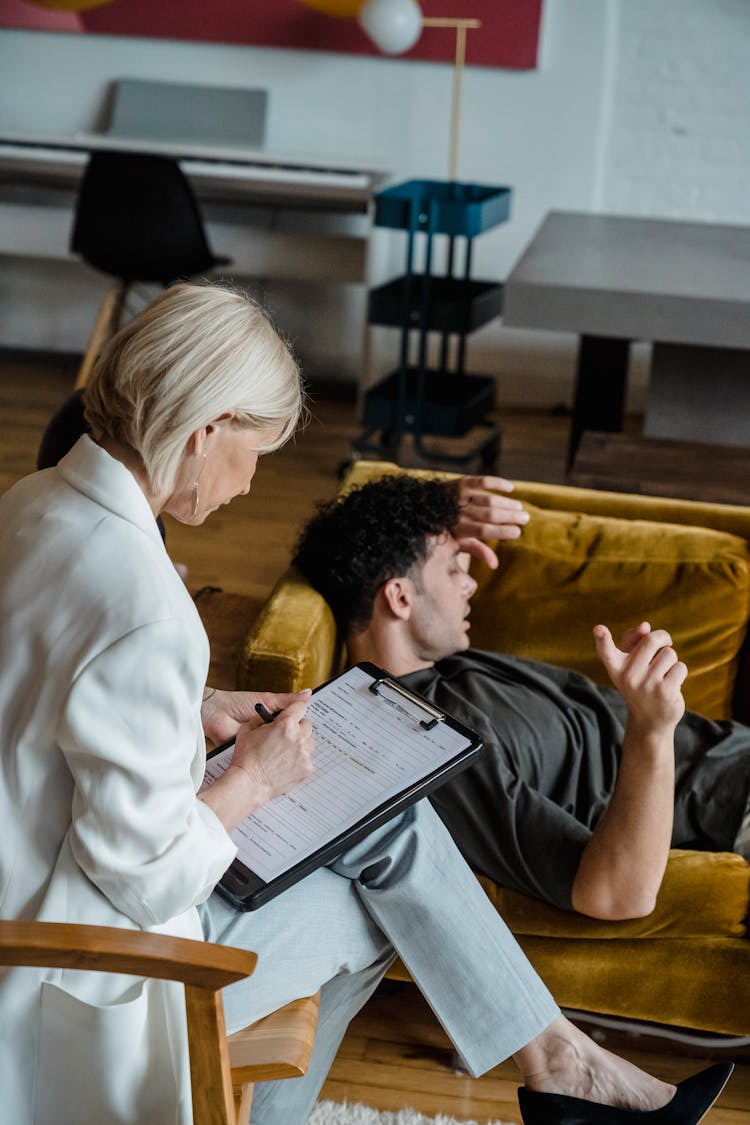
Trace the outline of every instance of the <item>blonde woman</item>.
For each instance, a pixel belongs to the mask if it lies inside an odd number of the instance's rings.
[[[304,404],[297,364],[262,312],[242,294],[222,288],[181,284],[164,292],[110,342],[99,359],[85,396],[86,434],[55,467],[21,480],[0,501],[3,546],[0,562],[0,917],[83,922],[219,940],[259,951],[256,975],[226,991],[227,1022],[231,1031],[287,1002],[322,988],[320,1024],[308,1077],[258,1088],[252,1116],[259,1125],[303,1125],[350,1017],[371,993],[397,949],[472,1071],[478,1074],[513,1053],[539,1120],[567,1121],[559,1102],[581,1104],[592,1123],[614,1106],[657,1111],[648,1121],[696,1121],[727,1075],[702,1075],[677,1091],[601,1050],[560,1016],[555,1004],[488,903],[429,805],[422,803],[255,913],[237,913],[211,892],[236,852],[228,834],[244,816],[310,773],[313,743],[305,696],[217,692],[205,688],[209,648],[199,617],[165,550],[154,519],[163,511],[192,526],[250,487],[259,456],[278,448],[293,433]],[[181,997],[172,984],[94,973],[25,969],[0,975],[0,1083],[4,1120],[65,1125],[190,1122],[191,1114]],[[204,770],[204,735],[238,738],[232,766],[199,796]],[[253,706],[259,701],[284,713],[271,725],[259,725]]]

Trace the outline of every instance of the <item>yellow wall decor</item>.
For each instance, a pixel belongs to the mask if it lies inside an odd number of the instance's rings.
[[[311,8],[337,18],[356,18],[365,1],[366,0],[300,0],[300,2]]]

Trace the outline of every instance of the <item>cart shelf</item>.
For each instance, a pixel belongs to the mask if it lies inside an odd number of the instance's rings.
[[[462,437],[471,429],[482,422],[494,403],[495,384],[494,377],[468,374],[461,375],[433,370],[424,370],[421,401],[419,394],[419,368],[409,367],[406,373],[402,412],[399,411],[399,401],[401,370],[397,369],[366,392],[364,407],[364,425],[374,430],[413,432],[436,436]]]
[[[422,325],[429,330],[454,333],[469,333],[496,318],[502,312],[503,286],[499,282],[471,280],[449,277],[426,277],[422,275],[405,275],[372,290],[370,296],[369,322],[375,324],[400,328],[405,321],[415,329]]]
[[[414,179],[384,190],[376,196],[375,225],[394,229],[428,231],[432,233],[472,238],[508,219],[510,209],[511,189],[507,187],[488,186],[468,183]]]

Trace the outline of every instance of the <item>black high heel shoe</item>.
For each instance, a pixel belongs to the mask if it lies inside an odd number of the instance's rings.
[[[678,1084],[673,1099],[663,1107],[648,1112],[613,1107],[555,1093],[542,1093],[522,1087],[517,1091],[523,1122],[527,1125],[642,1125],[697,1125],[711,1107],[724,1088],[734,1068],[734,1063],[721,1063],[709,1067]]]

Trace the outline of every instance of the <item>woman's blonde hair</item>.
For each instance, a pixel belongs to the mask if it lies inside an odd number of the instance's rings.
[[[293,434],[303,411],[303,393],[298,366],[290,350],[259,305],[243,293],[225,286],[179,283],[165,290],[109,341],[98,358],[84,394],[85,419],[95,440],[110,437],[140,455],[154,492],[161,494],[171,491],[181,457],[192,433],[231,409],[237,424],[259,428],[282,424],[281,436],[265,450],[277,449]]]

